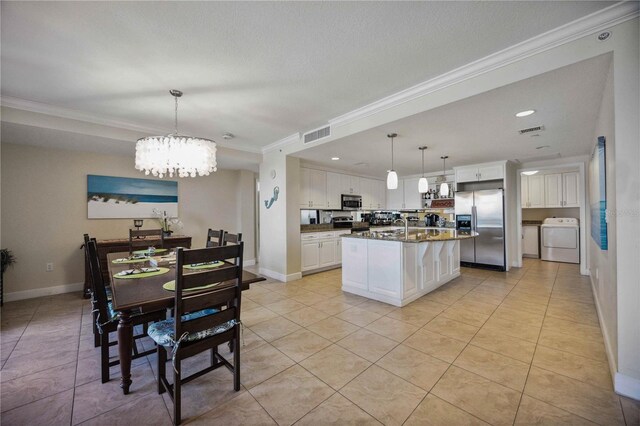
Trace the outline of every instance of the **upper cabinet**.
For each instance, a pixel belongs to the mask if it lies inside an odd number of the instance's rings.
[[[390,210],[400,210],[404,208],[404,180],[399,179],[397,188],[393,190],[389,189],[386,190],[386,208]]]
[[[579,198],[579,172],[567,172],[565,173],[556,173],[540,174],[528,176],[521,175],[521,204],[522,208],[547,208],[570,207],[579,207],[580,203]]]
[[[342,194],[361,195],[363,200],[363,209],[368,210],[380,209],[385,207],[385,185],[383,181],[337,173],[301,167],[300,180],[300,208],[305,208],[339,210],[342,208]]]
[[[455,168],[455,179],[456,183],[493,180],[497,180],[504,179],[504,163],[500,163],[498,164],[487,164],[470,166],[458,167]]]
[[[404,185],[403,184],[404,200],[404,209],[420,209],[425,207],[422,203],[422,197],[418,190],[418,186],[419,178],[410,178],[406,179],[403,179]]]
[[[568,172],[566,173],[556,173],[544,175],[545,181],[545,207],[579,207],[579,172]]]
[[[342,192],[341,192],[343,180],[344,175],[332,172],[326,172],[326,185],[327,189],[326,193],[327,203],[327,208],[337,210],[341,209],[341,198]]]
[[[326,208],[326,203],[327,179],[326,172],[320,170],[301,168],[300,197],[300,207],[305,208]]]
[[[521,193],[522,197],[521,204],[523,208],[540,208],[545,206],[545,186],[544,175],[534,175],[530,176],[522,175],[521,178]]]

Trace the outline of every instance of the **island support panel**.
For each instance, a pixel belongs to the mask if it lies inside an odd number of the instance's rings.
[[[349,238],[343,238],[342,275],[342,291],[398,306],[404,306],[459,276],[460,268],[459,240],[435,241],[417,243],[407,242]]]

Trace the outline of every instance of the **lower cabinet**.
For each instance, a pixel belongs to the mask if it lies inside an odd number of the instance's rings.
[[[334,266],[338,266],[341,264],[342,250],[341,235],[350,233],[350,231],[334,231],[330,232],[306,233],[301,235],[301,271],[307,271]]]

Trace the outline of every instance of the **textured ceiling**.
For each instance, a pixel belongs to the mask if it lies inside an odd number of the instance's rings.
[[[98,117],[165,131],[171,130],[173,105],[167,89],[177,88],[186,92],[179,111],[182,131],[219,140],[224,131],[237,135],[230,145],[243,149],[257,149],[298,131],[307,131],[339,115],[608,6],[611,2],[521,2],[86,2],[1,2],[2,95],[63,107]]]
[[[595,135],[595,124],[612,55],[606,54],[521,81],[357,134],[304,150],[295,155],[311,162],[370,176],[384,177],[391,164],[391,145],[386,135],[393,132],[399,134],[395,141],[395,168],[400,176],[421,173],[421,154],[417,147],[425,145],[425,170],[432,173],[443,169],[441,155],[448,155],[447,167],[510,159],[524,162],[540,158],[560,155],[566,157],[588,154],[593,147]],[[519,129],[528,128],[542,124],[546,128],[536,136],[518,134]],[[529,109],[537,110],[535,114],[522,118],[515,117],[515,113]],[[339,161],[330,161],[333,156],[341,157]],[[549,148],[535,149],[546,144]]]

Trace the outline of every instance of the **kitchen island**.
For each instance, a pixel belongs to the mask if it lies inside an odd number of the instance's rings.
[[[406,230],[400,230],[376,232],[374,231],[342,236],[342,291],[398,306],[403,306],[432,291],[460,275],[460,240],[477,237],[478,233],[445,228],[434,229],[416,228]]]

